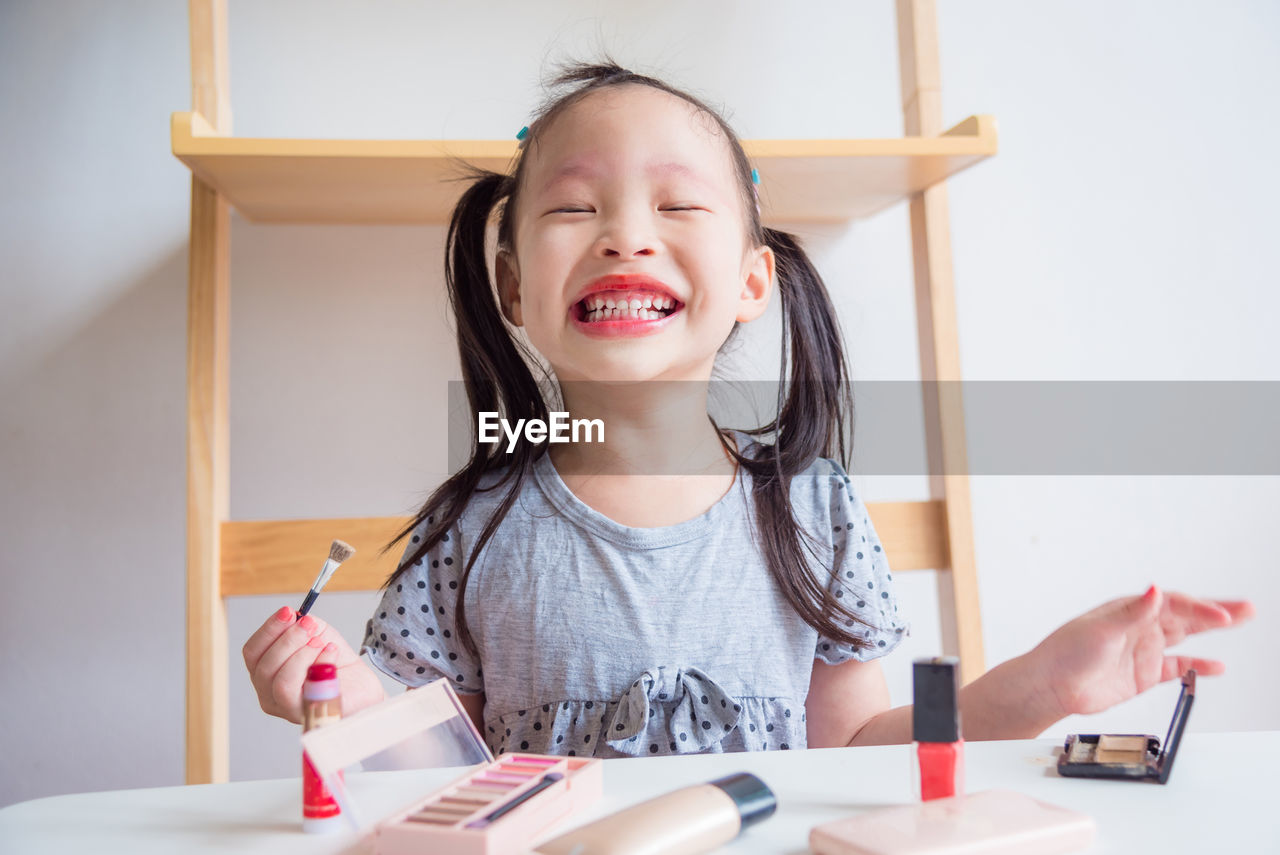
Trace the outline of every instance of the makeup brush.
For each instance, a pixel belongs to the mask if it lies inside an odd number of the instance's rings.
[[[329,556],[297,613],[296,620],[306,615],[314,603],[320,592],[334,574],[340,565],[355,553],[355,549],[341,540],[334,540],[331,545]]]

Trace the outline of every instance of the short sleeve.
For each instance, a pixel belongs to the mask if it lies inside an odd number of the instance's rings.
[[[819,635],[814,657],[833,666],[852,660],[868,661],[885,655],[894,649],[909,632],[908,624],[901,619],[889,564],[866,508],[841,465],[833,460],[826,460],[831,467],[829,504],[830,514],[828,527],[833,573],[827,586],[829,591],[864,622],[844,620],[848,632],[866,642],[866,647],[856,651],[848,644]]]
[[[483,673],[479,659],[467,651],[458,636],[455,611],[458,589],[465,560],[458,531],[455,525],[431,550],[404,571],[400,578],[386,590],[376,611],[368,622],[361,650],[375,667],[411,687],[416,687],[442,677],[448,678],[458,694],[475,694],[483,691]],[[411,533],[402,562],[416,552],[430,519]],[[476,616],[469,616],[472,627]]]

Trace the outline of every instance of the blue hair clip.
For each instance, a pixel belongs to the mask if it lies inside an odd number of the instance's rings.
[[[758,169],[752,167],[751,175],[753,186],[753,191],[756,201],[757,214],[761,213],[761,210],[759,202],[759,188],[760,178]]]
[[[753,184],[758,185],[760,182],[760,178],[759,173],[757,168],[752,168],[751,172],[751,176]]]
[[[529,126],[523,126],[516,135],[518,142],[517,148],[522,149],[526,142],[529,131]]]

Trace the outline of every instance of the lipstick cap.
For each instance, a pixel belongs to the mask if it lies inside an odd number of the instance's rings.
[[[960,737],[960,721],[958,705],[958,657],[935,657],[915,660],[913,664],[913,738],[916,742],[939,743],[956,742]]]
[[[708,782],[721,789],[732,798],[740,813],[742,829],[766,819],[776,811],[776,796],[761,779],[750,773],[737,773]]]

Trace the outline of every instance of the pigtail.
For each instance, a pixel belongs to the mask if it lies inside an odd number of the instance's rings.
[[[765,240],[775,253],[777,282],[785,324],[783,335],[783,360],[780,380],[784,381],[785,400],[780,400],[778,431],[786,436],[782,453],[794,457],[798,472],[817,456],[833,457],[848,469],[849,461],[845,443],[846,415],[852,416],[853,406],[849,389],[846,357],[838,318],[822,278],[795,238],[784,232],[765,228]]]
[[[860,651],[869,644],[845,628],[868,623],[829,593],[827,584],[809,569],[819,561],[817,543],[796,521],[790,498],[791,480],[819,457],[833,457],[849,468],[845,441],[846,417],[852,422],[853,404],[848,385],[848,371],[838,318],[822,278],[794,237],[778,230],[763,229],[766,244],[774,251],[776,276],[783,322],[782,351],[776,419],[766,425],[746,432],[753,435],[771,434],[774,440],[754,459],[732,454],[753,475],[753,492],[760,544],[775,581],[803,619],[825,636]]]
[[[497,173],[481,172],[479,178],[463,196],[454,212],[447,238],[446,285],[455,316],[463,376],[472,412],[497,411],[506,419],[547,418],[547,410],[539,388],[529,368],[532,355],[521,351],[506,327],[491,280],[486,253],[486,229],[493,207],[511,194],[511,178]],[[494,447],[475,445],[474,455],[483,459],[496,459]]]
[[[506,327],[489,272],[486,244],[487,227],[494,211],[511,197],[513,178],[486,170],[470,169],[473,181],[454,208],[446,240],[446,285],[456,323],[460,361],[471,412],[498,412],[503,419],[547,419],[547,408],[530,367],[537,359],[519,346]],[[483,489],[487,491],[508,485],[503,500],[483,529],[462,571],[456,602],[458,637],[472,654],[477,650],[466,623],[464,597],[469,576],[476,559],[518,496],[519,489],[543,448],[521,442],[514,453],[498,455],[497,447],[480,443],[473,433],[472,454],[467,464],[435,490],[413,518],[382,550],[384,554],[426,521],[427,529],[417,548],[407,554],[385,584],[389,587],[433,548],[458,521],[485,474],[502,469],[502,477]]]

